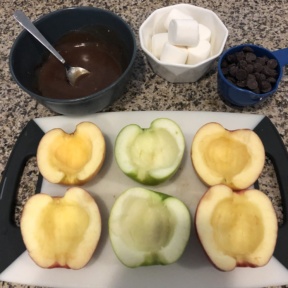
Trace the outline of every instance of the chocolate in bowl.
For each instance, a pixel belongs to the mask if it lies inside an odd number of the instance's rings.
[[[70,66],[78,66],[87,69],[90,73],[79,78],[72,87],[67,80],[66,73],[64,65],[60,62],[51,54],[45,58],[37,73],[39,93],[43,96],[56,99],[73,99],[86,96],[97,92],[107,87],[117,80],[126,68],[128,63],[124,53],[123,52],[124,46],[112,30],[104,26],[95,26],[69,32],[60,38],[54,46]]]
[[[85,7],[81,6],[58,10],[45,15],[34,21],[34,24],[47,40],[54,46],[64,35],[68,35],[71,31],[85,31],[91,33],[91,28],[100,27],[104,27],[115,34],[111,37],[114,42],[113,47],[121,47],[113,57],[120,60],[122,70],[120,76],[112,83],[98,91],[90,93],[89,95],[63,98],[55,97],[59,92],[54,92],[54,98],[41,95],[38,83],[39,69],[42,65],[45,58],[49,53],[45,47],[26,31],[22,31],[16,39],[10,51],[9,64],[12,77],[19,86],[21,88],[33,98],[56,113],[67,115],[80,115],[89,114],[101,111],[113,103],[122,96],[131,75],[136,55],[137,49],[135,37],[134,33],[128,24],[119,16],[107,10],[91,7]],[[69,62],[64,58],[69,65],[74,64]],[[62,65],[59,61],[58,65]],[[83,82],[85,77],[83,76]],[[59,68],[64,69],[64,67]]]

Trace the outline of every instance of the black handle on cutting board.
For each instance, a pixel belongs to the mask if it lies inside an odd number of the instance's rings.
[[[258,135],[261,139],[264,145],[266,156],[270,159],[273,164],[275,171],[280,192],[282,201],[283,213],[283,224],[279,227],[278,236],[274,255],[288,270],[288,222],[287,218],[288,200],[288,153],[283,141],[276,128],[268,117],[264,117],[254,130]]]
[[[20,134],[11,153],[1,179],[0,188],[0,265],[0,273],[5,269],[21,254],[26,250],[21,235],[20,228],[16,225],[14,220],[15,210],[15,202],[17,195],[19,185],[24,168],[27,162],[31,157],[35,156],[40,139],[43,137],[44,133],[32,119],[27,124]],[[41,187],[42,181],[41,175],[39,175],[35,193],[38,193]]]

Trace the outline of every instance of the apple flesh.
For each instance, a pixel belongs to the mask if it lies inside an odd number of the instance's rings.
[[[105,158],[106,147],[104,137],[101,131],[94,123],[88,122],[79,123],[73,133],[69,134],[59,128],[53,129],[47,132],[40,141],[37,151],[37,162],[40,172],[46,180],[52,183],[64,184],[67,185],[80,185],[85,183],[94,177],[100,170]]]
[[[142,188],[136,187],[129,189],[120,195],[116,200],[112,208],[109,219],[109,233],[112,246],[116,255],[122,263],[128,267],[133,267],[155,265],[166,265],[177,261],[182,254],[188,242],[191,226],[191,217],[189,211],[183,202],[176,198],[162,193]]]
[[[191,149],[191,155],[192,163],[196,172],[202,181],[209,186],[220,184],[224,184],[230,187],[234,190],[241,190],[250,187],[257,179],[261,173],[265,162],[265,152],[263,144],[257,134],[253,131],[248,129],[228,130],[218,123],[211,122],[201,127],[197,132],[192,142]]]
[[[63,267],[64,268],[79,269],[85,266],[91,258],[97,246],[101,232],[101,216],[97,204],[89,193],[81,188],[74,187],[67,190],[64,197],[52,197],[46,194],[35,194],[28,200],[24,206],[23,212],[20,223],[21,231],[24,243],[32,260],[39,266],[45,268]]]
[[[132,124],[124,127],[119,133],[115,142],[115,157],[119,167],[129,177],[142,184],[149,185],[156,185],[165,181],[174,175],[180,166],[183,156],[185,148],[185,140],[182,132],[179,126],[172,120],[165,118],[160,118],[153,121],[149,128],[142,128],[136,124]]]
[[[220,270],[225,271],[230,271],[237,267],[258,267],[266,265],[272,256],[275,248],[277,238],[278,226],[276,214],[271,202],[269,198],[262,192],[255,189],[239,191],[235,192],[226,185],[216,185],[208,189],[198,204],[195,215],[195,226],[200,241],[211,262]]]

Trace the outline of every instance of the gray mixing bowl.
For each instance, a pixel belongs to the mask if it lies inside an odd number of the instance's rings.
[[[80,115],[98,112],[110,105],[122,95],[130,75],[136,55],[137,48],[134,34],[128,24],[121,18],[115,14],[109,11],[92,7],[73,7],[52,12],[37,19],[34,23],[37,28],[52,45],[64,35],[73,30],[85,29],[85,27],[93,27],[99,25],[104,26],[113,31],[123,48],[123,52],[121,55],[125,60],[122,69],[123,72],[119,78],[109,86],[93,94],[87,96],[74,99],[55,99],[42,96],[38,89],[37,70],[41,65],[49,53],[45,47],[26,31],[22,31],[15,41],[11,49],[9,62],[11,74],[13,78],[20,87],[33,98],[56,113],[67,115]]]

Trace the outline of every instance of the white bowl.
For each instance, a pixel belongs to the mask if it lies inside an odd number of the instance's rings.
[[[203,8],[188,4],[178,4],[155,10],[143,23],[140,27],[139,31],[140,43],[141,47],[146,55],[149,62],[154,72],[163,78],[170,82],[176,83],[185,82],[194,82],[201,78],[210,68],[216,58],[222,53],[228,36],[228,30],[221,20],[213,11]],[[162,62],[152,54],[151,49],[152,36],[157,33],[167,32],[164,26],[164,23],[167,16],[172,9],[176,9],[192,16],[197,22],[206,26],[211,30],[211,53],[209,58],[195,65],[179,64],[171,64]]]

